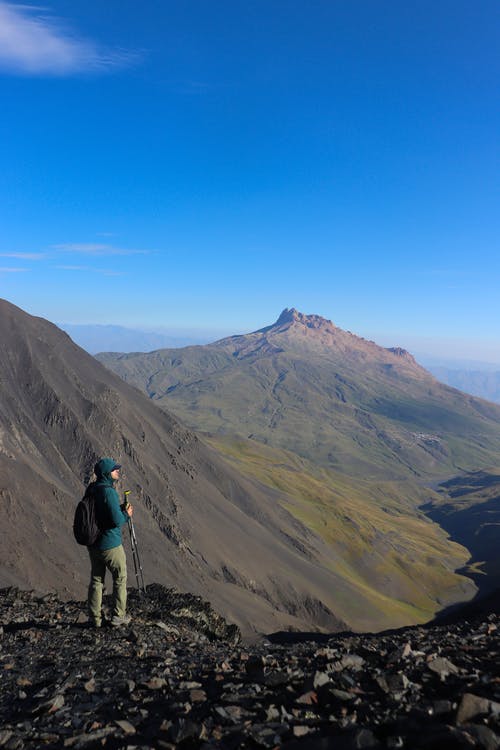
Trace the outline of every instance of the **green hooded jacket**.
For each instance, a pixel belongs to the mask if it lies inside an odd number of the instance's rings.
[[[99,526],[103,530],[97,541],[93,546],[94,549],[107,550],[120,546],[122,542],[121,526],[127,523],[129,516],[120,508],[120,497],[114,486],[114,481],[110,475],[117,462],[110,458],[102,458],[95,466],[94,470],[97,478],[93,486],[93,491],[97,501],[96,506],[97,518]]]

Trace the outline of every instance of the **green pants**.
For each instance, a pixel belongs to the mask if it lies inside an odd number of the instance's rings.
[[[119,546],[106,550],[100,550],[88,547],[91,565],[91,576],[88,594],[88,605],[89,615],[94,625],[100,625],[102,618],[102,598],[106,568],[110,571],[113,581],[112,610],[112,616],[124,617],[126,611],[127,591],[126,587],[127,579],[127,573],[125,552],[123,546]]]

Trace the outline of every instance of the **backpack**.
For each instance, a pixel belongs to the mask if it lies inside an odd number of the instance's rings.
[[[87,487],[84,496],[77,505],[74,516],[73,531],[76,540],[79,545],[92,546],[98,539],[101,533],[97,520],[96,503],[96,498],[93,492],[93,483]]]

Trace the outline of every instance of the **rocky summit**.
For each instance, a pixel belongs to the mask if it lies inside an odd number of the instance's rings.
[[[157,748],[274,748],[314,750],[364,748],[481,748],[491,750],[500,747],[499,615],[492,613],[443,626],[409,628],[375,635],[344,633],[332,635],[278,634],[255,643],[242,643],[237,628],[228,625],[203,600],[152,584],[145,595],[130,591],[129,608],[133,620],[128,627],[89,629],[82,602],[63,602],[54,594],[40,595],[11,588],[0,590],[0,749],[17,750],[24,748],[104,748],[127,750]]]

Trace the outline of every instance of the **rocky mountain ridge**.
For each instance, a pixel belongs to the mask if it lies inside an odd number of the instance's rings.
[[[417,371],[422,369],[410,353],[400,347],[388,348],[380,347],[374,342],[337,327],[332,321],[315,314],[305,314],[294,308],[285,308],[274,323],[249,334],[231,336],[206,346],[223,349],[228,346],[233,349],[233,356],[238,357],[257,353],[261,355],[265,352],[307,351],[328,356],[329,349],[348,359],[353,359],[359,362],[367,358],[375,358],[394,365],[392,354],[414,366]]]

